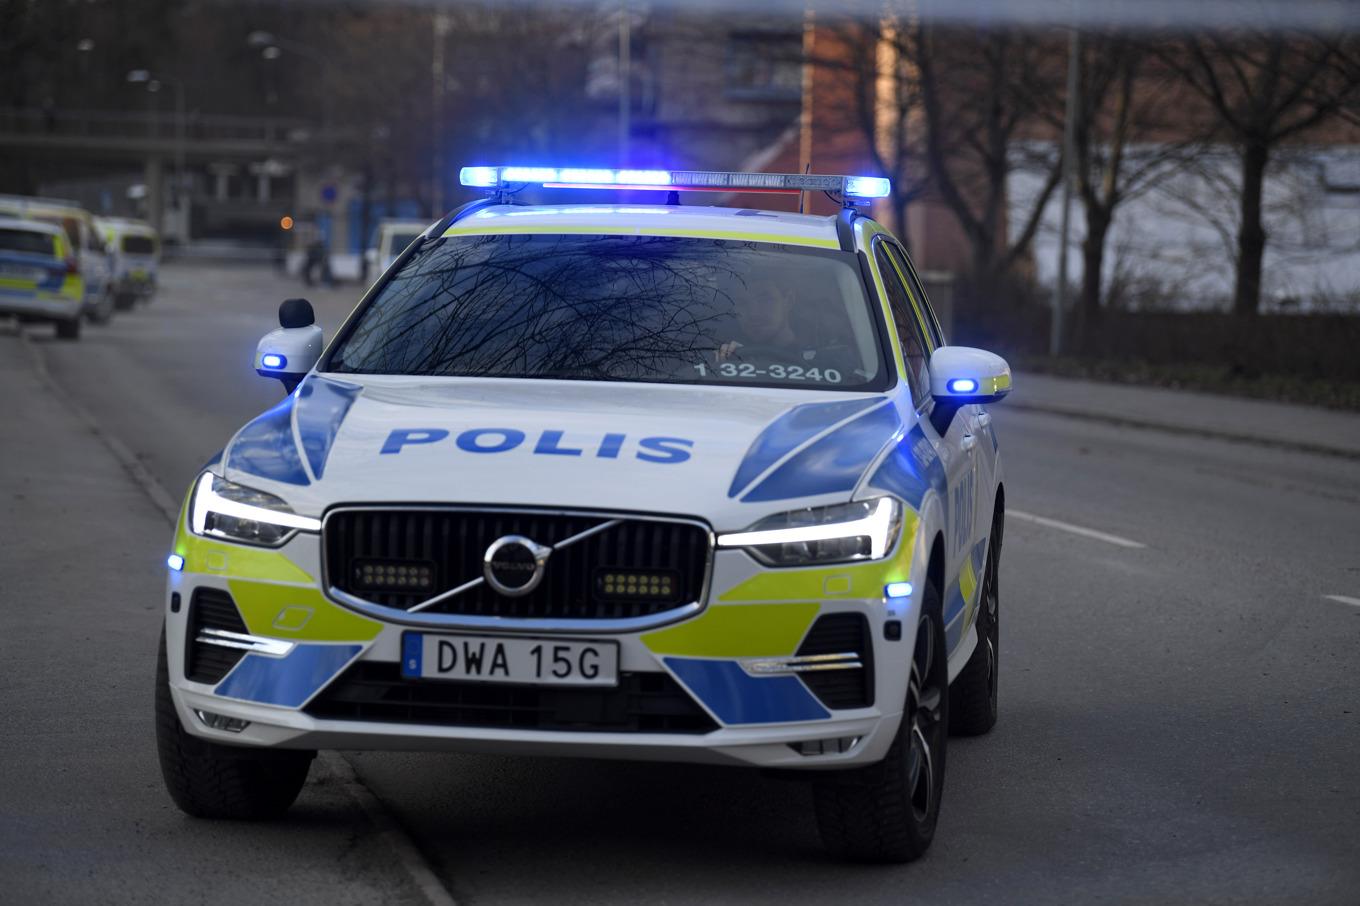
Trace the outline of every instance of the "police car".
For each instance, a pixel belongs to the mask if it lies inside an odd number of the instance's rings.
[[[85,296],[84,284],[65,233],[60,226],[38,221],[0,216],[0,315],[13,315],[24,321],[49,321],[55,324],[57,338],[67,340],[79,339]]]
[[[173,542],[157,691],[158,742],[164,777],[175,802],[193,816],[265,817],[290,807],[317,748],[454,750],[681,761],[759,767],[814,780],[819,831],[831,852],[860,861],[910,861],[931,845],[941,801],[948,733],[983,734],[997,720],[998,566],[1004,511],[1003,473],[987,405],[1011,389],[1007,363],[985,351],[948,345],[902,246],[856,204],[888,192],[886,179],[816,175],[474,166],[461,179],[489,193],[424,230],[371,288],[328,345],[304,300],[288,300],[256,351],[255,370],[283,381],[288,397],[238,431],[191,485]],[[835,217],[678,205],[678,191],[826,191],[846,203]],[[657,205],[517,205],[523,187],[656,190]]]

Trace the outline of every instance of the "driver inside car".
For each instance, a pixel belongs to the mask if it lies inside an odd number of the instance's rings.
[[[784,285],[772,285],[766,294],[753,296],[735,311],[737,336],[720,342],[715,355],[717,363],[743,361],[742,347],[747,347],[748,358],[767,359],[786,364],[799,364],[809,367],[825,366],[854,367],[846,358],[848,344],[833,338],[837,333],[826,320],[834,320],[834,311],[817,311],[799,303],[791,289]]]
[[[801,344],[792,324],[790,315],[795,302],[792,292],[783,286],[775,285],[770,288],[768,294],[754,296],[744,304],[738,305],[735,315],[737,323],[738,337],[720,343],[715,357],[719,363],[741,358],[738,349],[744,346],[770,347],[795,353]]]

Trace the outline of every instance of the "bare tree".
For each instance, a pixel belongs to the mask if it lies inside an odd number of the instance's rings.
[[[930,184],[929,171],[920,165],[924,155],[921,125],[922,102],[919,79],[914,59],[913,29],[905,19],[889,15],[875,20],[851,19],[819,24],[817,42],[807,61],[825,76],[826,89],[838,102],[823,105],[818,111],[819,124],[824,130],[857,135],[869,165],[880,175],[891,179],[892,192],[888,199],[893,226],[899,238],[910,248],[907,214],[909,206],[926,192]]]
[[[1061,179],[1061,157],[1051,136],[1040,131],[1045,112],[1061,104],[1063,99],[1061,54],[1054,54],[1055,40],[1037,33],[994,30],[982,33],[940,29],[918,23],[913,29],[913,47],[919,74],[927,153],[932,184],[959,222],[971,245],[973,278],[984,286],[1000,278],[1029,250],[1047,202]],[[1041,186],[1013,231],[1008,221],[1008,176],[1019,167],[1031,167],[1043,174]]]
[[[1100,321],[1107,240],[1118,206],[1144,192],[1175,169],[1199,139],[1193,132],[1169,130],[1165,111],[1172,106],[1178,86],[1176,80],[1148,60],[1145,46],[1131,38],[1090,35],[1084,39],[1082,54],[1082,88],[1074,129],[1076,187],[1085,213],[1086,231],[1082,244],[1083,275],[1074,328],[1079,337]]]
[[[1280,144],[1305,137],[1339,117],[1360,95],[1360,69],[1353,60],[1360,51],[1360,37],[1281,33],[1244,32],[1186,37],[1160,56],[1207,105],[1215,117],[1218,130],[1238,149],[1241,166],[1240,200],[1233,310],[1240,316],[1254,316],[1259,310],[1263,258],[1268,236],[1263,223],[1263,190],[1267,168]]]

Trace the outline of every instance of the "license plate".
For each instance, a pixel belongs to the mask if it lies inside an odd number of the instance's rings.
[[[402,673],[409,679],[471,680],[484,682],[576,686],[616,686],[618,681],[618,647],[616,642],[406,632],[403,636]]]

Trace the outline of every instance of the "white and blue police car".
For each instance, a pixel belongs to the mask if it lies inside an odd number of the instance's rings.
[[[158,743],[164,778],[176,803],[193,816],[249,818],[279,815],[295,800],[316,749],[431,749],[703,762],[800,772],[815,783],[819,831],[833,854],[866,861],[910,861],[930,846],[939,813],[948,733],[986,733],[997,719],[998,565],[1004,514],[1003,472],[987,405],[1010,391],[1008,364],[986,351],[948,345],[902,245],[854,204],[888,192],[887,180],[841,176],[538,167],[465,167],[462,180],[489,193],[431,226],[380,277],[327,345],[305,300],[289,300],[256,352],[255,369],[285,382],[287,398],[240,429],[189,488],[173,542],[157,688]],[[678,191],[826,191],[846,202],[835,217],[678,205]],[[525,187],[657,190],[658,205],[522,206],[514,196]]]

